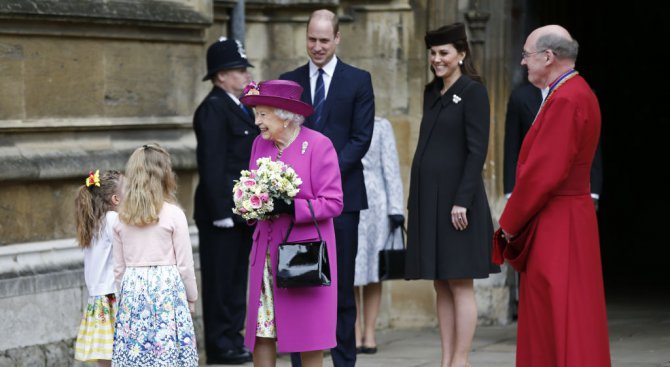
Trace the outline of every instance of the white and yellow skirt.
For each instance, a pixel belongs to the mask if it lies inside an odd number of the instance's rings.
[[[116,299],[114,294],[100,296],[92,296],[88,298],[88,302],[80,324],[78,335],[75,344],[75,359],[81,361],[112,360],[115,317],[116,313]]]

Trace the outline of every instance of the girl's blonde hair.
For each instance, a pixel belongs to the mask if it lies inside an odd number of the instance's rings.
[[[121,173],[115,170],[106,170],[100,175],[99,186],[93,184],[88,186],[84,184],[79,188],[75,198],[75,211],[76,235],[79,246],[85,248],[90,246],[92,240],[99,232],[103,230],[106,222],[104,219],[106,212],[114,209],[114,205],[112,201],[112,196],[120,193],[121,183]]]
[[[176,177],[172,170],[170,155],[167,150],[156,143],[151,143],[138,148],[131,155],[126,166],[124,199],[120,206],[119,217],[122,222],[132,225],[141,226],[158,222],[160,211],[164,202],[176,203]]]

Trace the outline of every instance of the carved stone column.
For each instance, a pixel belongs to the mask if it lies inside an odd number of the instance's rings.
[[[472,54],[474,64],[478,71],[483,74],[485,65],[483,61],[485,58],[485,42],[486,36],[485,32],[487,23],[490,17],[490,13],[480,11],[478,8],[478,2],[475,2],[473,8],[469,11],[465,13],[465,18],[470,32],[469,34],[469,38]]]

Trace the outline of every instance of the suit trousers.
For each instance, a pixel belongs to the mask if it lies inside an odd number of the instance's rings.
[[[199,233],[199,244],[204,330],[206,355],[214,357],[227,350],[243,347],[243,337],[240,332],[244,329],[246,310],[246,297],[248,270],[248,260],[252,241],[253,227],[238,223],[232,228],[221,228],[213,226],[210,222],[196,221]]]
[[[337,347],[330,349],[334,367],[354,367],[356,363],[356,349],[355,332],[356,308],[354,292],[355,263],[358,247],[358,229],[360,214],[359,210],[354,212],[344,212],[338,217],[334,218],[334,225],[336,238],[338,279],[338,298],[336,331]],[[292,367],[301,367],[300,353],[291,353]]]

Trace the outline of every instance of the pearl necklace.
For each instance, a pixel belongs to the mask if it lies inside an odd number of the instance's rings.
[[[291,137],[286,144],[285,143],[283,148],[279,147],[276,142],[274,144],[278,151],[276,158],[276,159],[280,159],[282,155],[284,150],[289,147],[292,143],[297,137],[298,136],[301,129],[299,125],[294,131],[294,132]]]

